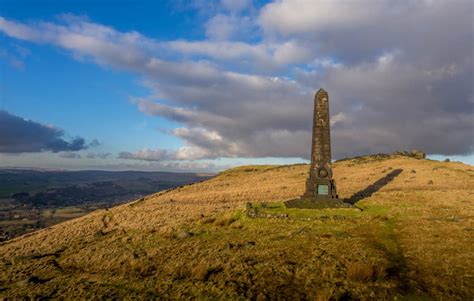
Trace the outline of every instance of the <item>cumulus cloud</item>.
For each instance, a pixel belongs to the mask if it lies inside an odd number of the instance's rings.
[[[414,62],[407,61],[403,54],[385,54],[375,61],[351,67],[328,68],[324,75],[303,73],[301,77],[302,81],[319,81],[330,91],[334,91],[329,98],[338,100],[332,108],[337,114],[332,117],[334,147],[341,156],[348,156],[354,153],[364,153],[376,151],[390,151],[403,148],[407,149],[420,148],[432,153],[451,154],[469,154],[474,151],[473,140],[469,138],[474,127],[472,91],[468,83],[472,77],[472,70],[465,66],[453,70],[452,66],[426,66],[422,68]]]
[[[86,157],[86,158],[91,159],[106,159],[110,157],[111,155],[111,153],[107,152],[105,153],[88,153]]]
[[[316,31],[330,27],[334,27],[336,30],[347,28],[349,29],[360,24],[370,24],[374,21],[382,21],[383,12],[387,7],[383,4],[389,1],[382,1],[374,2],[369,0],[353,1],[343,1],[337,0],[333,1],[319,0],[312,1],[300,0],[285,0],[271,2],[263,8],[260,15],[260,21],[264,30],[268,33],[277,33],[285,36]]]
[[[88,146],[83,138],[77,137],[67,139],[64,131],[51,125],[45,125],[34,121],[28,120],[22,118],[11,114],[5,111],[0,111],[0,153],[26,153],[48,151],[56,152],[67,151],[77,151],[88,148]]]
[[[444,1],[423,0],[409,2],[377,1],[319,1],[281,0],[264,5],[258,13],[258,21],[249,27],[253,32],[247,40],[233,31],[248,18],[236,1],[222,1],[228,11],[219,11],[209,18],[208,27],[216,20],[228,22],[229,28],[222,27],[222,32],[208,33],[209,39],[198,41],[173,41],[159,42],[135,32],[121,32],[106,26],[70,16],[61,22],[28,24],[0,18],[0,30],[11,37],[39,43],[48,43],[70,50],[76,58],[89,58],[100,64],[133,72],[141,76],[150,92],[148,97],[132,98],[132,102],[145,114],[163,117],[177,122],[182,125],[169,133],[183,139],[185,146],[176,150],[150,149],[120,153],[119,158],[163,162],[170,160],[188,160],[225,157],[308,157],[310,148],[313,92],[322,86],[330,93],[333,152],[335,158],[365,153],[414,148],[447,155],[473,153],[472,133],[474,114],[472,26],[472,1],[457,0],[455,5]]]
[[[206,29],[206,34],[210,39],[225,40],[231,38],[235,34],[237,27],[237,23],[240,19],[225,15],[220,14],[211,18],[205,25]]]
[[[142,64],[147,58],[147,54],[160,46],[157,43],[149,39],[134,31],[125,33],[118,32],[110,27],[90,22],[84,18],[66,14],[61,16],[62,23],[57,24],[49,22],[40,22],[33,24],[23,24],[0,17],[0,30],[9,36],[22,40],[55,45],[66,49],[72,51],[76,58],[92,58],[99,64],[108,66],[132,69],[138,65]]]
[[[183,54],[193,57],[201,57],[203,56],[221,63],[231,69],[252,71],[257,74],[265,75],[278,74],[286,69],[288,65],[297,65],[303,63],[312,58],[312,53],[310,48],[303,47],[300,41],[291,40],[280,43],[266,42],[264,43],[252,44],[239,41],[219,40],[215,41],[189,41],[179,40],[166,43],[166,47]]]
[[[73,152],[61,152],[59,155],[59,157],[69,159],[81,159],[82,157],[81,155]]]
[[[135,153],[127,152],[120,152],[117,157],[117,158],[122,159],[132,159],[136,160],[153,161],[163,161],[173,159],[174,155],[173,156],[173,151],[163,150],[165,149],[150,150],[146,148],[142,150]]]
[[[384,52],[400,49],[411,59],[417,58],[431,64],[444,63],[454,59],[471,59],[471,55],[466,57],[467,53],[472,53],[472,23],[473,5],[471,0],[457,0],[451,3],[439,0],[426,0],[403,2],[396,2],[385,0],[375,2],[370,0],[352,1],[337,0],[333,1],[326,1],[282,0],[268,4],[260,11],[259,22],[266,35],[278,40],[296,39],[305,42],[306,47],[311,48],[316,55],[329,55],[350,64],[372,60]]]

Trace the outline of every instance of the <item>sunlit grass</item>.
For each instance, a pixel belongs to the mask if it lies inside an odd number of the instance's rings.
[[[336,209],[318,210],[285,208],[282,202],[303,194],[308,165],[276,166],[244,166],[223,172],[211,180],[160,193],[108,210],[100,210],[88,215],[0,245],[0,296],[25,297],[121,298],[125,297],[181,299],[198,296],[209,299],[309,299],[324,300],[344,298],[379,299],[408,298],[449,299],[468,299],[473,296],[474,240],[472,221],[474,214],[474,175],[472,166],[452,162],[448,163],[402,157],[383,160],[370,158],[344,161],[333,165],[340,198],[348,198],[397,169],[404,170],[390,182],[377,189],[374,193],[355,204],[359,209]],[[252,218],[245,215],[247,202],[257,205],[268,204],[259,210],[270,214],[270,218]],[[274,214],[286,216],[273,219]]]

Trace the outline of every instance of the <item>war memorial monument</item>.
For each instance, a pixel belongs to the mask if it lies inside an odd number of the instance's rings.
[[[316,209],[329,208],[348,207],[352,206],[339,199],[336,188],[336,184],[333,177],[331,162],[330,120],[329,113],[329,98],[328,94],[324,89],[320,89],[315,95],[314,102],[313,128],[312,137],[311,162],[308,178],[306,182],[306,189],[304,194],[299,198],[291,200],[285,202],[285,206],[289,208],[312,208]]]

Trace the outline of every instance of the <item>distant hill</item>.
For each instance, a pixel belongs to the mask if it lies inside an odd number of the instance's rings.
[[[159,172],[123,171],[100,171],[94,170],[72,171],[45,171],[21,169],[0,169],[0,198],[9,198],[13,197],[18,193],[25,193],[31,196],[39,192],[44,192],[67,187],[87,187],[91,189],[102,186],[114,186],[119,190],[124,190],[129,193],[149,194],[161,189],[194,182],[209,178],[213,174],[189,173]],[[30,201],[34,202],[34,198]]]
[[[106,171],[63,171],[11,169],[0,169],[0,241],[6,240],[19,235],[60,222],[83,215],[98,208],[106,208],[142,197],[155,192],[208,179],[213,175],[209,174],[187,173],[125,171],[118,172]]]
[[[333,300],[367,299],[380,300],[397,298],[417,299],[469,300],[474,297],[474,251],[474,229],[472,223],[474,212],[474,167],[457,162],[441,162],[394,155],[388,156],[368,156],[334,163],[334,170],[339,196],[353,201],[359,209],[332,209],[326,210],[284,209],[280,218],[250,218],[245,214],[246,202],[267,202],[277,204],[303,193],[309,165],[271,166],[245,166],[228,170],[209,180],[153,194],[131,203],[105,210],[98,210],[84,216],[0,244],[0,297],[58,298],[143,298],[184,299],[198,296],[204,299],[300,299]]]

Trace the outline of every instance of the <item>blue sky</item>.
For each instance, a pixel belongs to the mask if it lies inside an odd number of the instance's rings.
[[[11,166],[78,169],[205,170],[215,171],[239,164],[292,163],[306,162],[309,152],[313,93],[322,86],[330,93],[334,158],[405,149],[422,149],[436,159],[450,158],[473,164],[473,59],[471,18],[473,10],[471,1],[456,0],[456,6],[449,6],[443,1],[416,1],[394,4],[389,1],[305,1],[301,0],[263,1],[237,0],[197,1],[15,1],[0,0],[0,109],[3,113],[0,122],[0,166]]]
[[[46,45],[37,45],[3,36],[6,50],[14,55],[18,46],[28,50],[29,55],[22,59],[23,68],[19,68],[11,65],[8,61],[2,60],[2,83],[5,89],[1,96],[1,108],[17,115],[43,123],[51,123],[59,126],[71,134],[83,136],[89,139],[97,139],[107,144],[107,149],[118,151],[123,149],[140,147],[141,143],[150,147],[157,147],[161,143],[175,147],[180,145],[179,140],[154,130],[158,128],[169,129],[176,125],[173,121],[160,118],[151,118],[140,113],[128,100],[129,95],[144,95],[147,91],[138,84],[140,78],[133,74],[110,68],[105,68],[89,62],[82,62],[72,59],[67,51]],[[119,29],[143,31],[146,35],[164,39],[178,38],[182,34],[192,36],[184,20],[190,17],[193,11],[189,10],[183,16],[171,11],[171,4],[158,5],[151,1],[137,2],[123,1],[124,8],[112,11],[110,8],[112,1],[24,1],[20,4],[16,1],[1,1],[3,17],[26,22],[33,20],[54,20],[65,13],[83,16]],[[117,124],[123,124],[118,132]],[[125,135],[134,139],[123,139]],[[23,89],[26,82],[29,89]]]

